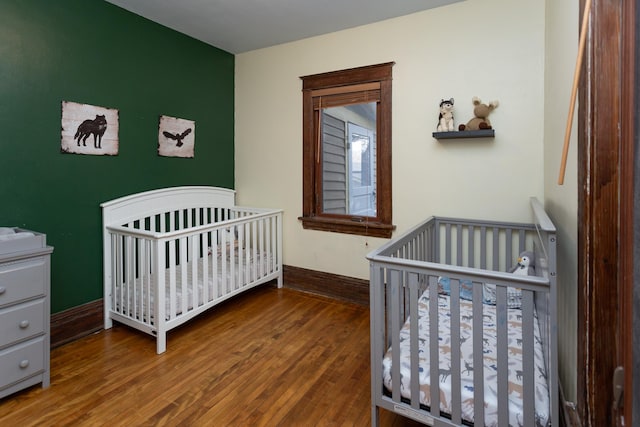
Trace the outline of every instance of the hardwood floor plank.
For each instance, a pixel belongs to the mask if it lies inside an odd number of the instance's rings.
[[[23,426],[164,426],[209,426],[213,425],[246,426],[365,426],[370,424],[369,315],[367,307],[287,289],[264,286],[226,302],[169,333],[167,352],[156,356],[154,338],[120,325],[51,350],[51,385],[47,390],[37,386],[0,400],[0,425]],[[419,424],[383,411],[382,426],[413,426]]]

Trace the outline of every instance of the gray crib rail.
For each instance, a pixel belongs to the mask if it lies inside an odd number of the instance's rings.
[[[534,407],[535,378],[545,373],[535,371],[534,354],[534,325],[537,319],[541,334],[550,405],[550,425],[558,425],[556,257],[556,230],[537,199],[531,198],[533,222],[528,224],[435,217],[431,217],[367,256],[370,262],[372,423],[378,425],[378,407],[399,413],[429,425],[454,426],[463,424],[460,383],[462,372],[470,373],[472,366],[461,366],[460,347],[460,287],[463,280],[473,283],[473,366],[484,366],[482,349],[483,333],[482,286],[486,283],[496,284],[498,425],[509,425],[509,404],[507,300],[507,287],[522,288],[522,388],[523,412],[517,421],[524,426],[539,426]],[[440,367],[438,344],[430,346],[430,404],[428,408],[420,403],[418,348],[418,298],[425,291],[429,293],[429,319],[438,319],[438,290],[437,279],[442,276],[451,277],[451,365],[447,370]],[[410,324],[410,398],[403,398],[397,386],[386,392],[382,377],[382,359],[389,348],[392,354],[391,379],[400,379],[399,331],[408,319]],[[517,276],[507,272],[518,255],[526,249],[536,253],[536,276]],[[484,375],[473,375],[474,389],[474,419],[484,421]],[[440,380],[442,376],[450,376],[452,388],[451,410],[446,414],[440,412]],[[430,321],[429,337],[438,337],[438,322]]]

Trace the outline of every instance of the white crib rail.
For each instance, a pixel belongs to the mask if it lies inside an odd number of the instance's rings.
[[[281,253],[282,211],[241,207],[225,208],[190,208],[158,213],[123,224],[107,226],[110,256],[105,259],[105,328],[110,327],[112,318],[157,337],[157,353],[163,353],[166,347],[166,332],[211,307],[249,288],[273,279],[278,279],[278,287],[282,286],[282,257]]]

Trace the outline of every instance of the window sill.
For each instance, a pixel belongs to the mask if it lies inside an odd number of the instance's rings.
[[[383,224],[379,222],[371,222],[325,217],[303,217],[298,218],[302,223],[304,229],[308,229],[366,236],[386,238],[390,238],[395,227],[393,224]]]

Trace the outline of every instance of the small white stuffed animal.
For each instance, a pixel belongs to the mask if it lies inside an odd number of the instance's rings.
[[[509,271],[512,273],[518,275],[532,276],[535,275],[535,258],[533,252],[527,251],[523,251],[520,255],[517,260],[517,264]]]
[[[449,100],[442,99],[439,105],[440,111],[437,128],[437,132],[451,131],[455,130],[454,126],[453,107],[454,103],[454,99],[450,98]]]

